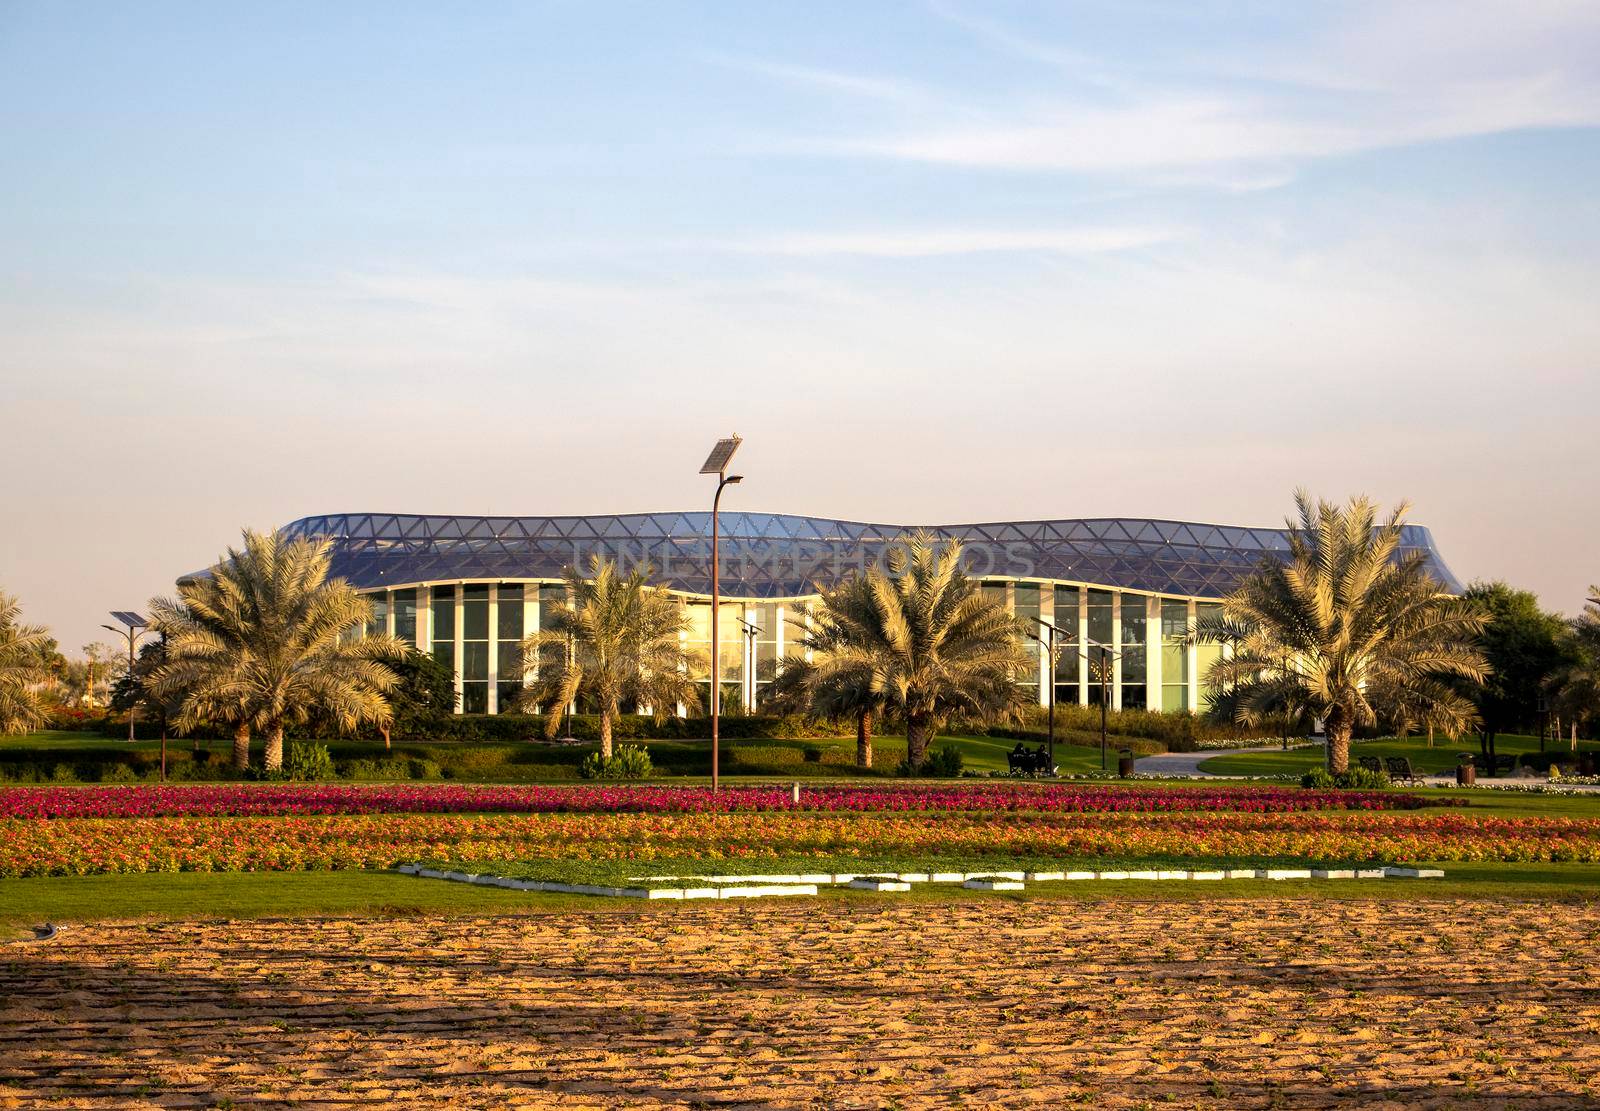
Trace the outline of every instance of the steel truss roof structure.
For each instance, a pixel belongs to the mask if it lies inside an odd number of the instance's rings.
[[[1221,597],[1266,557],[1287,554],[1287,531],[1156,520],[1113,518],[921,526],[877,524],[780,514],[724,512],[720,515],[722,563],[721,588],[725,597],[766,598],[805,596],[857,569],[878,563],[889,546],[917,531],[963,542],[969,571],[983,577],[1057,580],[1179,596]],[[285,527],[285,535],[332,540],[332,572],[362,590],[461,580],[552,579],[569,566],[586,566],[593,553],[616,559],[626,567],[648,561],[663,584],[691,594],[710,594],[710,513],[687,512],[554,517],[460,517],[363,513],[305,517]],[[1402,550],[1423,552],[1432,575],[1450,592],[1462,588],[1441,557],[1426,526],[1407,525]]]

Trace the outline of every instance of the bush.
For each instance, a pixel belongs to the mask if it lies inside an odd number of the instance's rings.
[[[335,778],[334,765],[326,745],[305,741],[298,741],[290,744],[283,770],[284,777],[299,781],[317,781]]]
[[[1316,768],[1302,777],[1301,784],[1303,788],[1324,790],[1331,789],[1358,789],[1367,790],[1387,788],[1391,785],[1386,772],[1355,768],[1335,774],[1329,772],[1324,768]]]
[[[130,767],[126,764],[117,764],[107,771],[101,774],[101,782],[110,783],[136,783],[140,781],[139,775]]]
[[[819,747],[812,745],[807,745],[802,750],[804,761],[808,763],[823,763],[824,750]]]
[[[585,758],[579,768],[579,776],[585,779],[642,779],[650,777],[653,770],[649,754],[643,747],[623,745],[616,749],[613,756],[608,759],[595,752]]]
[[[964,762],[962,752],[956,746],[947,744],[940,747],[931,754],[924,765],[923,771],[926,775],[943,778],[956,778],[961,776]]]

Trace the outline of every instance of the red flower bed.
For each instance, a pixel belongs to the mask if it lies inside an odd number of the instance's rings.
[[[0,819],[112,818],[447,813],[696,813],[781,811],[836,812],[1000,812],[1089,813],[1205,811],[1251,813],[1406,810],[1463,803],[1394,792],[1311,791],[1290,787],[1203,787],[1051,785],[1007,785],[872,787],[835,786],[803,788],[798,807],[787,788],[739,787],[716,793],[697,787],[610,786],[311,785],[227,785],[9,788],[0,791]]]

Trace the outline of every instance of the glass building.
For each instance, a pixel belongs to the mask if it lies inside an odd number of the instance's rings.
[[[963,543],[967,568],[988,593],[1029,623],[1048,622],[1058,629],[1055,671],[1040,644],[1038,673],[1022,680],[1044,704],[1053,681],[1058,702],[1173,711],[1204,708],[1201,677],[1222,646],[1183,644],[1188,629],[1264,559],[1287,556],[1285,530],[1118,518],[926,526],[875,524],[776,514],[726,512],[720,515],[720,673],[726,705],[754,706],[795,639],[794,625],[821,589],[882,560],[889,547],[915,531]],[[565,595],[563,568],[587,566],[593,554],[616,560],[626,570],[648,562],[655,582],[679,595],[689,610],[686,646],[710,659],[710,514],[663,513],[583,517],[464,517],[357,514],[306,517],[285,527],[285,535],[332,541],[332,570],[373,600],[373,631],[386,631],[447,663],[455,671],[460,713],[495,713],[510,709],[523,680],[518,644]],[[1401,550],[1420,552],[1444,590],[1461,592],[1424,526],[1408,525]]]

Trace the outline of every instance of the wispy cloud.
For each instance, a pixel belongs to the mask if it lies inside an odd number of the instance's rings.
[[[796,233],[700,244],[732,252],[806,257],[851,256],[886,258],[908,258],[1010,252],[1032,252],[1062,254],[1094,254],[1130,250],[1164,243],[1179,238],[1181,233],[1162,227],[1086,227],[1064,228],[1003,229],[993,228],[936,228],[820,233]]]
[[[1351,9],[1348,16],[1284,38],[1215,43],[1156,72],[1128,67],[941,3],[932,9],[942,20],[967,32],[982,51],[1042,64],[990,91],[969,85],[958,92],[919,92],[918,111],[879,131],[786,143],[791,151],[977,168],[1147,174],[1245,165],[1246,179],[1282,183],[1298,163],[1374,150],[1520,130],[1600,126],[1600,7],[1547,0],[1528,15],[1465,0],[1459,4],[1380,5]],[[869,90],[875,78],[834,74],[830,79]]]
[[[828,92],[903,106],[921,106],[932,102],[937,98],[927,90],[915,84],[894,78],[861,75],[830,69],[714,52],[703,54],[704,60],[726,68],[755,74],[783,82]]]

